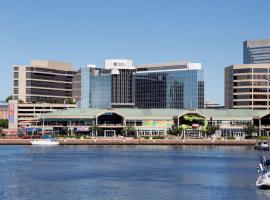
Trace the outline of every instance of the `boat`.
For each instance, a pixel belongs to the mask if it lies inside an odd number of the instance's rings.
[[[54,136],[54,132],[53,131],[51,137],[47,138],[49,137],[44,133],[44,115],[43,113],[43,118],[42,122],[43,120],[42,127],[42,135],[41,139],[35,139],[29,142],[33,145],[41,145],[48,146],[55,145],[59,145],[59,141],[56,140],[53,136]],[[33,133],[32,131],[32,135],[33,137]]]
[[[258,157],[260,158],[260,162],[258,163],[259,167],[257,169],[259,176],[256,182],[256,186],[261,189],[270,189],[270,172],[269,168],[270,164],[270,159],[266,159],[265,156],[261,155]]]
[[[269,147],[269,141],[256,141],[256,143],[254,147],[254,149],[258,150],[262,150],[269,151],[270,150]]]
[[[50,145],[59,145],[59,142],[57,141],[53,138],[48,138],[50,139],[38,139],[38,140],[36,139],[32,141],[29,142],[33,145],[47,145],[45,146]]]

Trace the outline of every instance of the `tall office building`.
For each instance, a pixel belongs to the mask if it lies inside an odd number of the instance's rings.
[[[270,84],[269,80],[270,72],[270,64],[240,64],[238,65],[232,65],[225,68],[224,86],[225,96],[224,102],[225,104],[225,108],[234,108],[257,109],[270,109]]]
[[[178,62],[171,62],[173,63],[151,64],[137,65],[136,70],[136,107],[141,108],[170,108],[187,109],[204,108],[204,79],[203,70],[200,63]]]
[[[135,106],[135,81],[134,77],[135,69],[132,60],[120,59],[112,59],[108,60],[105,60],[104,68],[98,68],[94,65],[89,65],[80,69],[75,75],[73,79],[73,97],[79,105],[79,107],[86,108],[90,107],[93,108],[126,108]]]
[[[68,100],[72,98],[72,79],[75,73],[73,69],[71,64],[61,62],[44,60],[32,60],[30,66],[22,65],[17,65],[13,66],[13,99],[21,101],[27,103],[42,103],[46,102],[49,103],[63,103]]]
[[[244,41],[243,46],[243,63],[246,64],[268,63],[270,63],[270,39],[263,39],[261,40],[250,40]]]

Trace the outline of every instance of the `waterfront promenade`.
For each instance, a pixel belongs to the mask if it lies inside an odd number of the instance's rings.
[[[221,140],[199,139],[184,139],[186,140],[178,139],[142,139],[120,138],[122,139],[116,138],[94,138],[90,139],[59,139],[59,140],[60,145],[223,145],[240,146],[238,145],[245,146],[254,146],[256,142],[256,140]],[[33,139],[0,139],[0,145],[28,145],[32,144],[29,142]]]

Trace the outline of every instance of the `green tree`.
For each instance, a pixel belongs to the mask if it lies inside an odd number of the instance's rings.
[[[90,130],[94,132],[97,137],[98,135],[98,134],[101,130],[101,128],[99,126],[95,125],[91,127]]]
[[[8,120],[6,119],[1,119],[0,122],[0,128],[4,128],[4,129],[8,128]]]
[[[181,135],[183,130],[183,128],[181,127],[176,127],[174,126],[173,128],[169,130],[169,134],[176,135]]]
[[[12,95],[8,96],[5,100],[8,104],[8,101],[13,99],[13,96]]]
[[[122,131],[121,131],[124,136],[128,136],[133,135],[135,136],[136,132],[136,129],[134,127],[130,126],[125,126]]]
[[[246,124],[243,128],[243,132],[245,132],[247,138],[251,138],[253,133],[257,132],[258,130],[258,128],[253,124]]]
[[[207,125],[206,130],[205,129],[207,136],[212,136],[218,129],[219,131],[219,126],[217,125],[218,126],[212,125]]]

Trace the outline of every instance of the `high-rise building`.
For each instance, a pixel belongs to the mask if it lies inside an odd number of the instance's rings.
[[[204,79],[203,70],[200,63],[178,62],[171,62],[173,63],[151,64],[147,64],[139,65],[135,68],[137,69],[136,74],[136,107],[141,108],[170,108],[187,109],[204,108]]]
[[[240,64],[236,65],[232,65],[225,68],[224,86],[225,96],[224,103],[226,108],[236,108],[259,109],[270,109],[270,84],[269,80],[270,72],[270,64]]]
[[[266,63],[270,63],[270,39],[263,39],[261,40],[250,40],[244,41],[243,46],[243,63],[246,64]]]
[[[117,59],[111,59],[109,60],[105,60],[105,64],[104,68],[99,68],[94,65],[89,65],[80,69],[75,75],[73,79],[73,97],[79,105],[79,107],[86,108],[119,108],[124,107],[126,108],[135,106],[135,81],[134,77],[135,69],[131,60]]]
[[[22,65],[17,65],[13,66],[13,99],[21,102],[28,103],[63,103],[70,100],[72,97],[72,79],[75,73],[73,69],[71,64],[62,62],[43,60],[32,60],[30,66]]]

